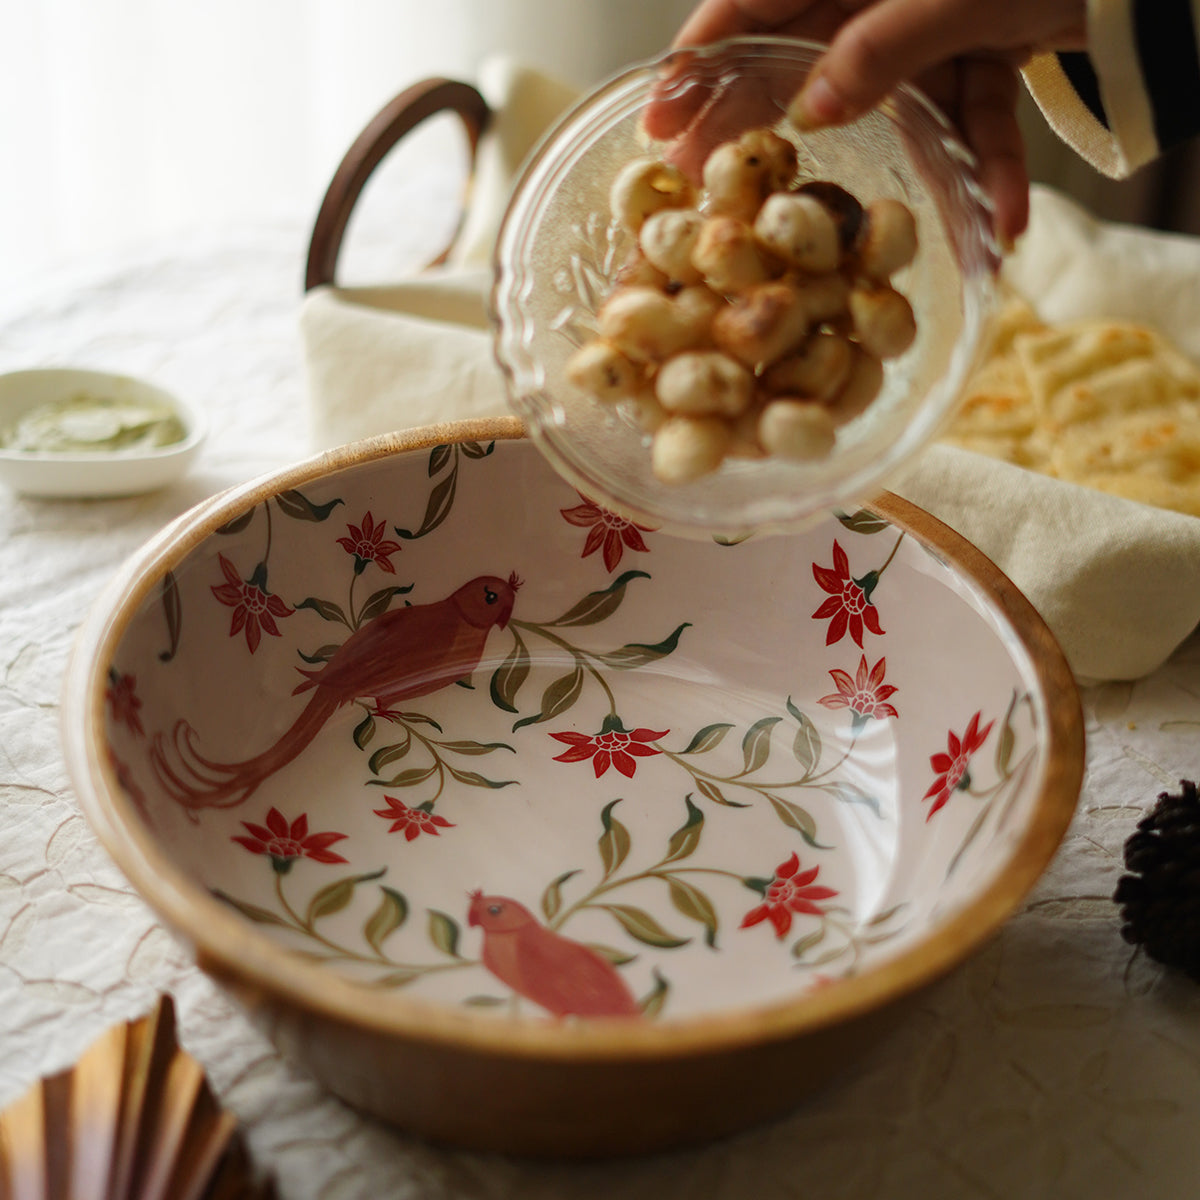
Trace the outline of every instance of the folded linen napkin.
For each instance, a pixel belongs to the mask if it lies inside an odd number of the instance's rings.
[[[572,87],[499,56],[481,64],[478,87],[494,114],[477,152],[470,204],[448,265],[385,288],[319,287],[307,293],[300,318],[309,399],[308,424],[312,448],[319,450],[380,433],[452,419],[501,415],[508,412],[503,382],[492,355],[486,308],[491,253],[515,175],[538,138],[579,95]]]
[[[1050,626],[1077,676],[1084,680],[1134,679],[1154,670],[1200,622],[1200,519],[1142,505],[1040,475],[948,446],[934,446],[889,484],[892,489],[944,520],[986,553],[1027,596]],[[1200,354],[1200,239],[1097,220],[1076,203],[1047,187],[1034,186],[1029,229],[1003,267],[1006,278],[1047,323],[1087,317],[1106,317],[1142,323],[1158,330],[1197,362]]]
[[[319,287],[307,295],[301,315],[313,449],[322,449],[394,429],[507,412],[503,381],[493,358],[485,306],[490,277],[488,257],[515,172],[546,126],[575,98],[570,88],[506,60],[492,60],[481,69],[479,86],[497,116],[481,144],[472,203],[451,264],[386,288]],[[964,450],[938,444],[890,482],[890,486],[963,534],[993,560],[1040,610],[1080,680],[1134,679],[1155,669],[1200,622],[1200,521],[1038,475]],[[1058,193],[1035,187],[1029,230],[1004,268],[1009,279],[1047,321],[1102,315],[1151,323],[1200,361],[1200,240],[1101,223]]]

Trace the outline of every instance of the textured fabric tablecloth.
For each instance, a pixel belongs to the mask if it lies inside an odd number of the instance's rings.
[[[1089,766],[1077,817],[1056,860],[1025,908],[982,953],[922,997],[893,1038],[849,1076],[788,1119],[720,1144],[666,1156],[593,1165],[537,1164],[435,1149],[356,1115],[284,1061],[168,935],[106,857],[75,804],[62,762],[57,724],[62,674],[73,636],[89,604],[123,558],[170,519],[217,489],[284,465],[305,454],[298,318],[306,226],[229,233],[49,280],[18,295],[0,290],[0,371],[65,362],[118,369],[158,380],[208,408],[214,431],[196,470],[157,496],[102,502],[36,502],[0,492],[0,1105],[12,1101],[39,1075],[68,1065],[108,1025],[146,1012],[163,989],[178,1000],[182,1043],[205,1065],[220,1100],[242,1118],[256,1162],[275,1173],[285,1200],[479,1200],[508,1197],[537,1200],[853,1197],[1058,1198],[1195,1197],[1200,1176],[1200,988],[1163,972],[1122,942],[1110,895],[1119,873],[1122,842],[1156,793],[1200,772],[1200,640],[1190,639],[1161,670],[1138,682],[1085,690]],[[439,189],[425,187],[422,212],[408,208],[403,232],[416,260],[438,208]]]

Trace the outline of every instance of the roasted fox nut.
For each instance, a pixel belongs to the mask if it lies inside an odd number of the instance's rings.
[[[665,421],[654,435],[651,450],[651,469],[656,478],[667,484],[680,484],[692,481],[716,470],[720,465],[732,440],[732,430],[729,421],[717,416],[672,416]]]
[[[855,247],[859,271],[873,280],[884,282],[912,261],[917,249],[916,221],[911,211],[901,202],[892,198],[881,198],[869,204],[865,211]]]
[[[647,258],[639,246],[635,246],[629,253],[623,263],[618,267],[613,280],[614,286],[618,288],[640,286],[652,287],[664,292],[671,283],[670,278]]]
[[[655,394],[666,411],[686,415],[715,414],[733,418],[744,411],[753,397],[755,385],[752,373],[735,360],[720,351],[686,351],[669,359],[661,366],[655,378]]]
[[[886,359],[900,356],[910,347],[916,336],[916,321],[911,305],[903,295],[887,284],[871,288],[857,287],[851,291],[848,306],[858,340],[865,349],[877,358]]]
[[[639,237],[640,247],[647,260],[671,281],[686,285],[700,283],[703,273],[692,263],[692,252],[706,219],[694,209],[664,209],[648,217],[642,226]]]
[[[692,251],[692,262],[710,288],[719,293],[735,294],[771,278],[773,272],[758,243],[751,226],[735,216],[715,216],[706,220],[700,230]]]
[[[758,427],[762,409],[761,403],[752,402],[742,413],[730,422],[731,440],[725,452],[727,457],[749,460],[758,460],[766,457],[766,453],[759,439]]]
[[[616,289],[598,312],[598,334],[636,363],[659,362],[706,339],[711,318],[700,317],[680,308],[673,298],[651,287],[638,286]]]
[[[752,369],[767,367],[786,356],[801,344],[809,329],[809,316],[795,285],[781,281],[765,283],[748,290],[717,313],[712,323],[712,336],[717,347]]]
[[[812,324],[834,323],[848,316],[848,303],[852,285],[839,271],[822,274],[803,277],[796,285],[796,290]]]
[[[829,210],[815,197],[800,194],[779,192],[769,196],[760,209],[754,224],[754,232],[760,243],[789,266],[813,273],[831,272],[839,265],[841,250],[838,228]]]
[[[669,415],[658,400],[651,387],[647,386],[636,394],[629,397],[626,402],[630,413],[634,421],[643,432],[653,435],[669,419]]]
[[[804,183],[797,189],[798,193],[816,198],[827,208],[837,225],[841,247],[844,252],[849,250],[857,239],[863,218],[863,208],[860,201],[844,187],[830,181],[812,180]]]
[[[614,402],[636,393],[643,385],[643,370],[611,342],[604,339],[595,339],[582,346],[572,354],[566,365],[566,376],[571,383],[599,399]]]
[[[856,418],[869,408],[880,392],[884,378],[884,370],[881,362],[859,345],[853,345],[853,357],[847,380],[838,394],[825,404],[837,426],[841,426]]]
[[[635,242],[597,316],[598,337],[569,358],[566,375],[575,386],[603,400],[621,402],[621,411],[649,437],[652,474],[666,484],[684,484],[716,470],[725,457],[760,458],[770,454],[799,463],[824,458],[836,445],[838,428],[867,410],[884,386],[884,360],[905,353],[917,335],[914,309],[889,280],[912,261],[917,251],[916,220],[902,201],[883,197],[865,208],[851,192],[827,179],[796,184],[797,154],[793,143],[769,129],[754,129],[712,151],[703,168],[703,189],[695,188],[676,168],[655,158],[640,158],[622,170],[610,191],[612,214]]]
[[[752,223],[765,197],[788,186],[796,170],[796,151],[792,143],[769,130],[757,129],[748,131],[735,141],[723,143],[710,152],[703,168],[703,185],[708,211],[715,214],[732,215]]]
[[[694,200],[694,187],[678,168],[659,159],[647,156],[632,160],[617,175],[610,189],[610,209],[613,216],[623,227],[633,233],[638,233],[646,219],[654,213],[666,208],[689,207]]]
[[[836,442],[836,428],[833,418],[827,409],[817,402],[797,399],[781,398],[769,401],[763,409],[758,424],[759,441],[767,452],[794,461],[809,461],[826,457]]]
[[[791,141],[769,129],[758,128],[746,131],[738,139],[737,144],[742,151],[747,167],[760,169],[762,173],[762,184],[767,194],[789,188],[797,170],[797,149]]]
[[[780,396],[807,397],[823,401],[830,400],[839,394],[848,381],[855,358],[855,346],[846,338],[830,332],[820,331],[813,335],[793,353],[779,361],[766,372],[762,381],[765,390],[769,395]]]
[[[688,344],[696,347],[711,345],[711,325],[716,313],[724,307],[726,300],[702,283],[684,287],[675,294],[673,302],[676,317],[682,327],[691,331],[692,339]]]

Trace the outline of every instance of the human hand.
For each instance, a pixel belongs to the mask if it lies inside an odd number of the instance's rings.
[[[811,129],[849,122],[874,107],[902,81],[911,81],[947,114],[978,159],[981,183],[994,203],[997,235],[1010,241],[1024,229],[1028,218],[1028,172],[1016,111],[1020,67],[1035,51],[1079,49],[1086,47],[1086,0],[702,0],[674,40],[677,47],[701,45],[738,35],[767,34],[798,37],[829,44],[799,97],[791,104],[790,114],[801,128]],[[651,103],[644,120],[650,136],[687,145],[695,132],[693,122],[706,119],[692,104]],[[747,108],[762,107],[769,99],[761,92],[747,98]],[[705,130],[703,140],[711,143],[712,130]]]

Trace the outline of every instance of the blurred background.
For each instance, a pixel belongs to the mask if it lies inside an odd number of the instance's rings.
[[[58,268],[211,232],[267,224],[296,239],[299,272],[306,234],[340,156],[369,118],[402,87],[433,73],[474,80],[481,59],[503,52],[584,88],[620,64],[664,46],[694,0],[204,0],[0,0],[0,284],[7,292]],[[1024,116],[1035,176],[1064,188],[1100,216],[1197,233],[1194,154],[1171,155],[1128,182],[1105,181],[1060,145],[1030,103]],[[386,163],[390,211],[374,213],[384,241],[389,223],[402,222],[404,189],[454,188],[464,160],[460,133],[448,117]],[[384,278],[404,265],[370,258],[359,260],[359,273]]]

